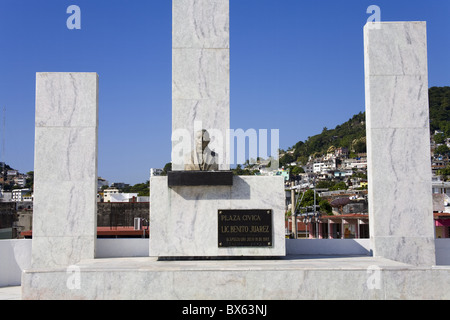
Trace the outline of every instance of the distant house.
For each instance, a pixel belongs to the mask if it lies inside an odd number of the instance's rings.
[[[22,188],[24,188],[26,184],[26,179],[27,181],[28,176],[23,174],[19,174],[15,176],[14,175],[13,181],[14,185],[18,186]]]
[[[446,194],[449,198],[450,196],[450,182],[446,182],[438,180],[436,181],[432,181],[432,193],[435,194]]]
[[[119,193],[119,189],[115,188],[108,188],[103,191],[103,196],[104,202],[114,202],[112,201],[111,200],[111,196]]]
[[[18,170],[11,169],[13,170],[7,170],[7,176],[12,178],[13,177],[18,175],[19,174]]]
[[[31,193],[31,189],[27,188],[23,188],[25,189],[16,189],[12,190],[12,200],[13,202],[32,201]]]
[[[138,194],[139,193],[112,193],[114,194],[110,194],[109,201],[106,202],[137,202]]]
[[[367,159],[363,157],[362,158],[356,159],[348,159],[344,160],[343,164],[343,168],[348,169],[354,169],[352,168],[359,169],[367,169]]]
[[[2,190],[0,190],[0,196],[1,202],[12,202],[12,192],[6,192]]]
[[[325,163],[321,162],[317,162],[319,163],[314,163],[313,166],[313,173],[320,173],[322,172],[324,167],[325,167]]]
[[[161,169],[155,168],[151,168],[150,171],[150,177],[156,176],[160,176],[162,174],[163,170]]]
[[[349,152],[348,148],[342,147],[335,149],[335,154],[337,157],[346,158],[348,157],[349,153]]]
[[[334,171],[334,177],[339,178],[343,177],[347,177],[352,176],[353,172],[352,170],[336,170],[338,171]]]
[[[309,162],[306,165],[302,166],[303,169],[305,173],[313,173],[314,167],[313,169],[313,164]]]
[[[112,202],[110,203],[119,202],[149,202],[149,197],[144,197],[138,196],[138,193],[122,193],[116,188],[108,188],[103,191],[103,196],[104,202]]]

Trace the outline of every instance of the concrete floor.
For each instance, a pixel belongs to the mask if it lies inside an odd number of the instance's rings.
[[[21,286],[14,286],[10,287],[1,287],[0,290],[0,300],[21,300]]]

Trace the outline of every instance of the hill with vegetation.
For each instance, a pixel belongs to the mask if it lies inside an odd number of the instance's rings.
[[[296,161],[300,162],[302,164],[306,164],[310,156],[317,157],[325,154],[335,148],[343,147],[348,148],[352,155],[366,151],[366,140],[365,117],[365,113],[360,112],[344,123],[333,129],[328,129],[325,127],[320,134],[308,137],[307,140],[298,142],[291,148],[287,150],[293,150],[293,153],[285,153],[280,159],[280,166],[284,166],[289,163]]]
[[[430,120],[430,129],[433,134],[436,130],[443,132],[444,138],[450,138],[450,87],[433,87],[429,89]]]
[[[299,162],[303,165],[306,164],[310,156],[318,157],[332,151],[336,148],[343,147],[348,148],[351,158],[360,153],[366,152],[366,139],[365,112],[360,112],[341,125],[337,125],[334,129],[328,129],[325,127],[321,133],[314,136],[310,136],[304,141],[300,141],[287,150],[292,152],[281,152],[280,162],[280,166],[286,166],[290,163],[295,161]],[[430,130],[432,134],[437,130],[442,131],[441,137],[446,138],[450,137],[450,87],[431,87],[429,91],[430,125]]]

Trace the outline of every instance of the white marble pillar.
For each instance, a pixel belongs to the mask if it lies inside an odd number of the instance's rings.
[[[374,256],[379,256],[415,265],[435,265],[435,257],[433,215],[432,206],[428,88],[426,22],[382,22],[378,24],[369,23],[364,27],[367,137],[370,233]]]
[[[173,170],[184,170],[184,158],[194,147],[194,132],[204,129],[209,131],[211,138],[211,147],[219,156],[219,170],[229,170],[228,151],[226,145],[227,130],[230,126],[230,105],[229,91],[230,86],[229,21],[229,0],[173,0],[172,81],[172,166]],[[184,138],[187,133],[188,139]]]
[[[66,266],[84,259],[94,258],[97,221],[96,203],[97,185],[97,145],[98,111],[98,77],[96,73],[37,73],[36,80],[35,150],[34,177],[34,205],[33,220],[32,263],[33,267],[47,267]]]

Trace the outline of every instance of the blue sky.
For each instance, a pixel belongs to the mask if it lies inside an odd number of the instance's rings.
[[[161,168],[170,161],[171,137],[171,0],[0,0],[0,112],[6,107],[6,124],[4,132],[5,152],[0,159],[22,172],[33,170],[34,158],[35,72],[97,72],[99,76],[99,175],[112,182],[139,183],[148,180],[150,167]],[[382,21],[427,21],[428,31],[429,86],[450,86],[450,0],[391,0],[377,1],[355,0],[230,0],[231,92],[231,129],[280,129],[280,148],[285,149],[322,131],[323,127],[333,128],[364,109],[363,27],[370,15],[366,11],[371,4],[380,6]],[[66,27],[67,7],[74,4],[81,8],[81,30],[70,30]]]

